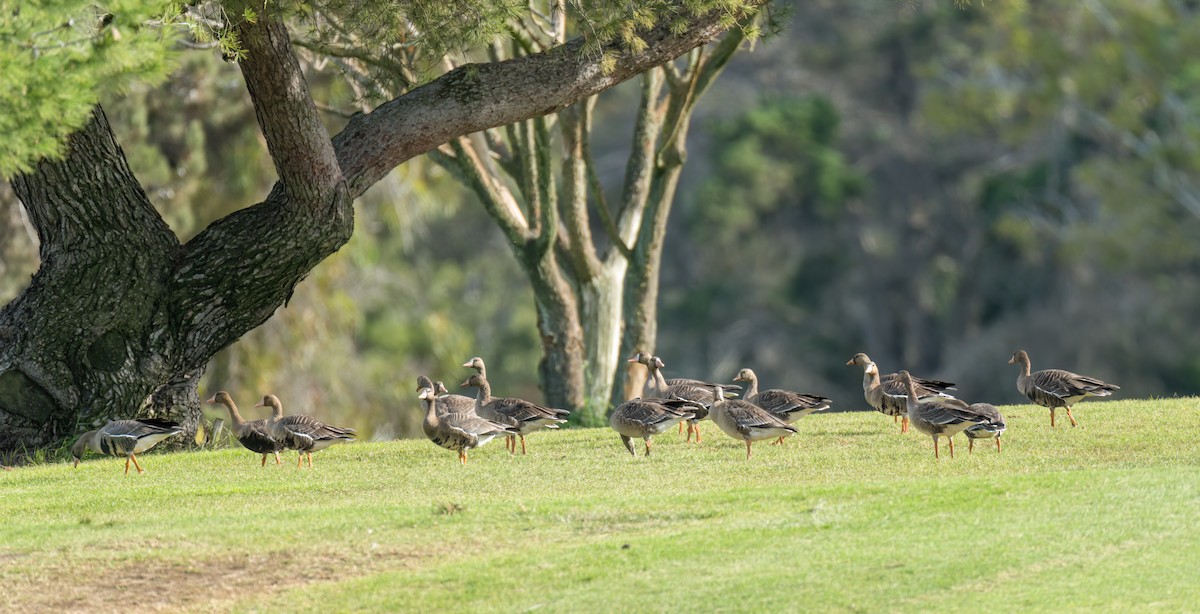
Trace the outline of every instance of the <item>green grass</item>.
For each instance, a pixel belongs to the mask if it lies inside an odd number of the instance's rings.
[[[1187,610],[1200,603],[1200,447],[1200,399],[1081,403],[1075,412],[1081,427],[1050,429],[1046,410],[1030,406],[1002,408],[1010,423],[1003,455],[986,445],[969,456],[960,437],[957,458],[935,461],[929,437],[898,434],[890,419],[873,412],[806,417],[785,447],[757,444],[749,462],[741,445],[705,422],[703,445],[686,445],[673,433],[656,438],[654,456],[631,458],[608,428],[541,433],[529,438],[530,455],[510,459],[497,441],[476,452],[464,468],[451,453],[422,440],[339,446],[317,455],[315,471],[258,465],[258,458],[243,450],[145,456],[146,475],[122,476],[123,462],[115,459],[28,467],[0,474],[0,611],[101,607],[120,596],[147,609],[241,611],[546,610],[550,611],[787,610],[796,611]]]

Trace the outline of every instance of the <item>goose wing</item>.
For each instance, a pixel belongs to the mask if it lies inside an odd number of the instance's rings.
[[[824,397],[779,389],[769,389],[760,392],[748,401],[776,415],[788,415],[799,412],[809,413],[828,409],[831,405],[831,400]]]
[[[957,399],[936,398],[921,403],[921,416],[924,421],[940,426],[945,426],[967,422],[976,424],[986,422],[987,418],[981,415],[969,405]]]
[[[248,450],[261,454],[273,453],[283,449],[283,444],[271,437],[265,420],[256,420],[243,423],[240,430],[237,434],[238,441]]]
[[[1031,375],[1031,381],[1034,387],[1044,393],[1061,399],[1065,399],[1089,394],[1097,396],[1106,396],[1119,387],[1094,378],[1079,375],[1068,371],[1056,369],[1049,369],[1036,372]]]

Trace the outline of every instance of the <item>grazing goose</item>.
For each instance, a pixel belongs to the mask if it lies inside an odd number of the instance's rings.
[[[225,391],[219,391],[205,403],[224,405],[228,410],[232,424],[232,431],[235,437],[243,447],[262,456],[261,466],[265,467],[265,463],[269,454],[273,454],[277,465],[281,464],[279,453],[284,447],[282,443],[272,438],[268,431],[268,425],[265,419],[249,421],[243,419],[230,395]]]
[[[750,402],[739,399],[725,399],[722,387],[718,385],[713,391],[713,402],[709,409],[711,419],[725,433],[731,437],[745,441],[748,460],[751,455],[751,444],[755,441],[793,435],[798,431],[774,414]]]
[[[964,402],[955,398],[933,397],[921,401],[914,380],[907,371],[902,370],[898,373],[906,391],[907,412],[911,425],[921,432],[932,436],[935,446],[935,457],[940,459],[939,448],[939,437],[944,435],[948,438],[951,457],[954,457],[953,435],[970,428],[989,423],[990,418],[980,413]]]
[[[422,425],[425,436],[438,446],[458,452],[460,463],[465,465],[467,461],[467,451],[483,445],[499,435],[512,435],[518,432],[516,427],[490,421],[475,415],[474,411],[467,413],[444,411],[439,411],[437,407],[442,401],[433,388],[422,388],[419,392],[419,397],[426,406],[425,416]]]
[[[1018,390],[1034,403],[1050,409],[1051,427],[1055,427],[1055,409],[1064,406],[1073,428],[1078,425],[1071,413],[1071,406],[1091,396],[1110,396],[1119,386],[1093,378],[1058,369],[1043,370],[1031,373],[1031,364],[1028,354],[1023,350],[1018,350],[1007,363],[1018,364],[1021,370],[1016,383]]]
[[[131,460],[140,475],[144,471],[137,462],[136,454],[144,452],[163,440],[182,431],[178,423],[164,420],[152,419],[128,420],[111,420],[102,428],[84,433],[72,446],[72,454],[76,468],[88,448],[97,453],[119,457],[126,456],[125,473],[127,476]]]
[[[969,452],[973,452],[973,444],[976,439],[994,438],[996,442],[997,452],[1001,453],[1001,435],[1006,431],[1006,425],[1003,416],[995,406],[987,403],[974,403],[969,406],[975,413],[987,418],[987,422],[968,428],[963,432],[969,439]]]
[[[473,415],[475,411],[475,399],[462,395],[450,394],[442,381],[435,382],[426,376],[420,375],[417,379],[417,393],[426,388],[432,389],[438,397],[437,409],[439,416],[448,413],[468,413]]]
[[[692,434],[696,434],[696,443],[701,443],[701,433],[697,423],[708,417],[708,408],[712,403],[712,392],[716,384],[687,378],[679,378],[665,379],[661,372],[665,365],[660,358],[644,352],[638,352],[626,362],[639,362],[648,369],[648,376],[643,393],[646,398],[663,399],[685,399],[695,403],[693,418],[687,420],[687,437],[690,442]],[[735,398],[736,393],[728,392],[726,396]]]
[[[632,442],[633,437],[643,438],[645,444],[645,455],[649,456],[651,451],[650,438],[665,431],[675,424],[694,417],[695,403],[684,399],[633,399],[616,407],[609,418],[610,426],[617,431],[630,454],[637,457]]]
[[[831,400],[821,396],[805,394],[779,389],[770,389],[759,392],[757,376],[750,368],[742,368],[733,381],[747,382],[747,389],[743,395],[744,399],[771,412],[790,425],[805,416],[818,411],[822,411],[831,407]],[[785,438],[781,437],[774,444],[781,444]]]
[[[514,398],[499,398],[491,396],[491,389],[485,375],[481,372],[473,375],[461,384],[460,387],[474,386],[479,389],[475,403],[475,412],[479,417],[499,423],[516,427],[517,431],[516,435],[520,440],[523,454],[526,454],[525,436],[535,430],[543,428],[557,429],[559,424],[565,423],[570,411],[562,409],[548,408],[525,400]],[[509,452],[515,454],[516,440],[509,435],[513,442]]]
[[[273,416],[268,420],[268,431],[271,437],[279,441],[287,448],[297,450],[298,454],[298,469],[303,465],[303,459],[307,456],[309,468],[312,468],[312,453],[322,450],[334,444],[353,441],[357,434],[354,429],[327,425],[310,416],[304,415],[284,416],[281,402],[275,395],[267,394],[256,407],[271,407]]]
[[[864,369],[863,391],[866,401],[878,411],[894,418],[901,417],[901,434],[909,431],[906,404],[906,391],[896,372],[881,376],[876,364],[864,353],[857,353],[845,365],[858,365]],[[954,398],[944,391],[955,389],[953,383],[913,377],[919,398],[923,400],[935,397]]]

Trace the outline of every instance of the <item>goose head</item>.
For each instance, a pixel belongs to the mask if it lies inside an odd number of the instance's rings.
[[[474,369],[480,373],[484,372],[485,366],[483,359],[477,356],[470,359],[461,366]]]
[[[1025,350],[1017,350],[1008,361],[1008,364],[1026,365],[1030,364],[1029,356]]]
[[[223,389],[205,401],[205,403],[212,404],[220,404],[228,406],[232,405],[233,401],[231,395]]]
[[[283,416],[283,411],[282,404],[278,397],[272,394],[268,394],[263,396],[260,402],[255,405],[255,407],[271,407],[273,414],[273,418],[279,418]]]
[[[479,374],[474,374],[460,384],[459,388],[472,387],[481,387],[486,384],[486,378]]]
[[[850,360],[845,363],[847,366],[854,365],[862,367],[868,364],[873,364],[873,361],[864,353],[861,352],[854,355]]]
[[[752,370],[748,368],[743,368],[739,370],[737,375],[733,381],[738,382],[747,382],[755,380],[756,376]]]
[[[431,379],[424,375],[419,375],[417,378],[417,386],[416,390],[418,393],[423,389],[427,388],[434,389],[434,385]]]
[[[87,432],[80,436],[72,446],[73,466],[77,468],[79,463],[90,444],[97,431],[93,430]]]

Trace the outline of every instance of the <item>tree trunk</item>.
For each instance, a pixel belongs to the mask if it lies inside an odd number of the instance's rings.
[[[614,384],[614,376],[621,366],[620,347],[622,328],[622,316],[625,275],[628,263],[621,257],[605,263],[600,274],[585,284],[580,290],[582,319],[585,324],[587,359],[586,404],[580,419],[580,423],[591,426],[599,426],[606,423],[606,415]]]
[[[102,112],[97,106],[89,123],[70,138],[62,160],[37,162],[33,171],[13,179],[14,190],[25,206],[40,243],[41,266],[28,287],[0,311],[0,450],[43,447],[111,418],[155,416],[181,421],[191,442],[200,416],[195,384],[209,359],[285,306],[296,284],[315,266],[347,242],[353,229],[352,200],[398,165],[462,135],[552,113],[709,41],[726,29],[721,11],[695,16],[681,32],[676,22],[647,32],[648,47],[635,51],[612,45],[602,53],[584,54],[582,39],[518,60],[461,68],[350,120],[341,133],[331,140],[319,118],[282,21],[265,9],[255,21],[236,26],[245,54],[239,61],[263,136],[280,178],[265,201],[220,219],[183,246],[162,220],[133,176]],[[556,258],[557,215],[553,201],[534,210],[522,246],[522,262],[531,272],[546,355],[540,368],[550,404],[576,408],[584,401],[583,338],[578,305]],[[538,158],[539,178],[547,178],[548,158]],[[543,183],[542,192],[552,199],[555,192]]]

